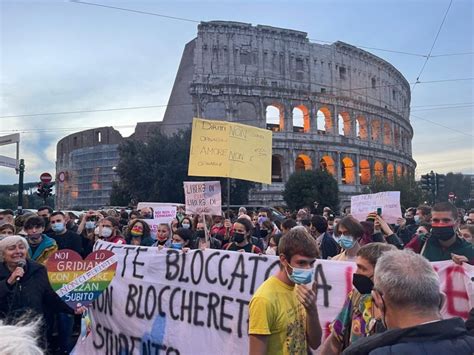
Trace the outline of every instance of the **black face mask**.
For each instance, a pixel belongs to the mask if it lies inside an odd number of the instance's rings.
[[[446,241],[452,238],[455,234],[455,232],[453,226],[446,226],[442,227],[432,227],[431,232],[431,237],[442,241]]]
[[[196,230],[195,237],[197,239],[205,239],[205,232],[202,230],[198,230],[197,232]]]
[[[233,237],[234,242],[238,243],[242,243],[245,239],[245,234],[241,233],[238,233],[234,232]]]
[[[260,237],[263,238],[267,237],[268,233],[268,230],[260,230]]]
[[[364,295],[365,294],[370,294],[372,290],[374,285],[372,281],[369,277],[359,274],[355,273],[354,275],[353,273],[353,285],[357,290],[360,294]]]

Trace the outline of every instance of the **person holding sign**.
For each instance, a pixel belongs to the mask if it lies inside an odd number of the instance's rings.
[[[295,354],[308,355],[307,343],[313,349],[320,347],[322,334],[316,302],[317,296],[317,285],[314,281],[315,262],[318,255],[318,248],[315,240],[305,229],[296,227],[291,230],[281,238],[278,249],[280,264],[280,268],[276,275],[270,277],[257,289],[249,305],[249,354],[254,355],[267,354],[278,355]]]
[[[28,243],[23,237],[17,236],[10,236],[0,241],[0,318],[9,321],[17,320],[23,317],[33,320],[40,316],[44,318],[48,312],[61,312],[69,314],[80,314],[85,311],[85,307],[79,307],[75,310],[69,307],[54,291],[49,282],[46,268],[42,265],[27,258],[28,252]],[[41,330],[42,334],[39,338],[42,347],[46,349],[46,326],[44,323]]]

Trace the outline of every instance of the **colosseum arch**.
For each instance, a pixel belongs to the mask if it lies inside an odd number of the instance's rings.
[[[272,183],[275,182],[281,182],[283,181],[282,166],[283,157],[280,155],[272,155],[271,175],[271,179]]]
[[[363,185],[368,185],[370,184],[371,176],[370,165],[368,160],[364,159],[359,161],[359,168],[360,184]]]
[[[386,145],[390,145],[392,142],[392,130],[389,122],[385,122],[383,126],[383,143]]]
[[[387,179],[389,183],[393,184],[394,182],[395,169],[393,164],[392,163],[388,163],[390,164],[387,164]]]
[[[331,118],[331,114],[330,110],[326,107],[321,107],[317,112],[317,125],[318,131],[326,133],[331,133],[333,129],[333,126]]]
[[[342,135],[347,137],[351,136],[351,124],[350,117],[349,113],[345,112],[342,112],[338,114],[338,125],[339,135]]]
[[[311,170],[312,168],[312,162],[310,157],[304,154],[299,154],[295,161],[295,172],[305,170]]]
[[[296,132],[309,132],[310,130],[310,117],[308,108],[304,105],[299,105],[293,108],[293,131]]]
[[[266,123],[266,128],[275,132],[280,132],[284,130],[284,109],[283,105],[276,103],[267,106],[266,109],[266,117],[265,115]]]
[[[355,169],[354,164],[351,158],[347,157],[344,157],[341,162],[342,162],[341,166],[342,182],[343,184],[347,184],[350,185],[355,184]]]
[[[398,176],[399,178],[403,176],[403,169],[401,165],[399,164],[397,164],[396,169],[397,178]]]
[[[361,139],[364,140],[368,140],[368,132],[367,121],[365,117],[363,116],[358,116],[356,120],[356,136]]]
[[[331,174],[331,175],[336,176],[336,171],[335,164],[333,158],[327,155],[325,156],[323,156],[320,161],[320,169],[326,171]]]
[[[396,147],[401,147],[401,140],[400,131],[400,127],[395,127],[394,132],[394,142]]]
[[[382,163],[380,161],[376,161],[374,164],[374,175],[377,180],[382,179],[383,179],[384,175],[384,167]]]
[[[381,123],[380,119],[372,119],[371,122],[371,139],[374,141],[378,141],[380,140],[381,130]]]

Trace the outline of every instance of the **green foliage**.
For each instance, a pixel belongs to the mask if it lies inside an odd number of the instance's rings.
[[[400,191],[400,203],[403,208],[415,207],[423,203],[424,201],[429,200],[429,196],[425,195],[413,178],[409,177],[401,177],[395,176],[393,183],[389,182],[386,178],[374,178],[368,187],[364,188],[362,192],[364,194],[375,193],[387,191]]]
[[[114,184],[111,197],[111,205],[134,205],[139,202],[149,201],[158,202],[184,202],[184,196],[183,181],[221,181],[222,199],[226,200],[226,178],[200,177],[188,176],[188,168],[191,134],[191,129],[180,131],[172,136],[167,136],[156,130],[147,142],[134,140],[127,140],[119,148],[120,159],[117,169],[120,179],[120,183]],[[231,179],[231,204],[243,204],[247,203],[249,189],[253,187],[253,183],[241,180]]]
[[[460,173],[454,173],[450,172],[446,174],[445,183],[445,188],[440,190],[437,197],[437,201],[448,201],[448,193],[453,192],[457,198],[455,204],[459,207],[464,207],[464,200],[469,200],[470,196],[471,184],[471,180],[469,176],[465,176]]]
[[[18,184],[14,184],[12,185],[0,185],[0,209],[9,209],[16,210],[18,206]],[[23,203],[22,205],[24,209],[36,209],[44,204],[43,199],[38,196],[34,193],[32,194],[28,194],[28,190],[31,188],[36,188],[37,183],[25,183],[24,186],[23,199]],[[54,195],[47,198],[46,204],[54,208]]]
[[[307,170],[294,173],[290,176],[283,192],[283,197],[287,205],[292,211],[306,206],[308,207],[312,207],[315,201],[319,203],[319,206],[329,206],[334,211],[338,209],[339,201],[338,195],[339,191],[337,182],[332,175],[325,171],[321,170]]]

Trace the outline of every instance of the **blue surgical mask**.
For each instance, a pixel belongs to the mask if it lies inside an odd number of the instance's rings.
[[[86,221],[85,226],[85,228],[91,230],[89,229],[94,229],[96,225],[94,221]]]
[[[415,215],[414,218],[415,223],[418,224],[420,221],[420,216],[419,215]]]
[[[338,241],[339,245],[344,249],[346,250],[351,249],[354,247],[355,243],[355,241],[353,237],[352,236],[342,235],[341,235]]]
[[[171,248],[174,249],[181,250],[183,247],[183,243],[176,242],[172,242],[174,243],[171,243]]]
[[[54,225],[53,223],[51,227],[54,232],[60,232],[64,231],[65,228],[64,223],[55,223]]]
[[[182,228],[187,229],[191,228],[190,227],[190,224],[184,223],[183,225],[182,223]]]
[[[307,284],[313,281],[314,275],[314,268],[305,269],[301,268],[297,268],[293,267],[289,264],[288,265],[292,270],[292,274],[290,275],[286,269],[285,267],[285,269],[290,280],[296,284],[300,285],[303,284]]]

